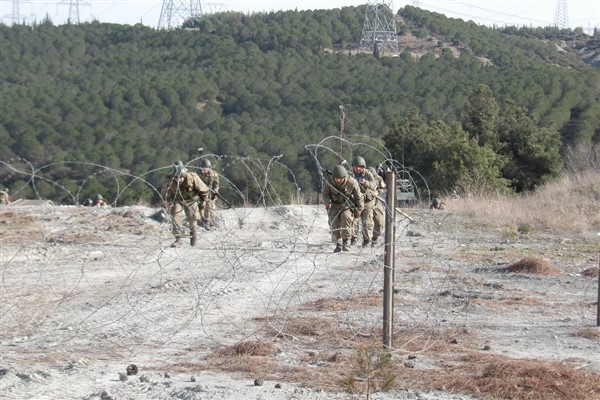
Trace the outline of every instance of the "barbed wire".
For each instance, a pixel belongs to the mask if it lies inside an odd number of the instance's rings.
[[[36,167],[22,159],[12,162],[0,161],[1,167],[24,178],[39,198],[35,183],[39,180],[64,190],[73,205],[49,207],[32,206],[12,207],[2,210],[5,227],[0,237],[2,265],[1,275],[0,331],[4,345],[51,353],[67,350],[82,357],[118,357],[122,352],[133,358],[152,350],[155,357],[167,356],[184,360],[182,353],[191,349],[200,353],[249,339],[278,340],[290,348],[334,351],[361,339],[381,336],[384,245],[351,249],[349,253],[335,254],[324,206],[281,203],[283,197],[270,182],[273,171],[279,168],[291,177],[295,190],[300,190],[293,170],[283,163],[280,156],[263,159],[257,157],[217,156],[208,154],[188,161],[190,169],[209,156],[215,163],[233,163],[248,174],[251,189],[260,194],[258,204],[217,211],[217,229],[201,232],[197,247],[171,248],[171,221],[153,219],[158,209],[139,205],[123,207],[79,207],[82,187],[100,174],[107,174],[114,183],[115,206],[124,192],[140,181],[158,196],[161,189],[150,184],[152,174],[166,174],[172,166],[162,166],[139,175],[92,163],[66,161],[63,165],[89,167],[92,172],[73,189],[41,175],[59,162]],[[400,354],[425,352],[436,346],[446,346],[445,331],[465,329],[470,325],[473,300],[482,294],[471,287],[475,280],[466,272],[470,266],[448,259],[445,248],[457,248],[462,241],[459,223],[452,213],[439,213],[421,207],[416,223],[397,217],[395,238],[396,256],[395,352]],[[390,170],[406,173],[414,183],[426,180],[415,171],[394,160],[382,144],[365,136],[353,141],[332,136],[305,147],[313,158],[322,183],[327,177],[322,173],[345,158],[335,149],[340,145],[353,151],[349,155],[367,154]],[[228,179],[220,175],[242,199],[248,197]],[[21,357],[13,352],[4,355],[6,360]],[[427,184],[421,186],[425,198],[430,197]]]

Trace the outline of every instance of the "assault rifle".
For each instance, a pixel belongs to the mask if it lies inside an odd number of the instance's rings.
[[[227,209],[232,208],[234,208],[233,207],[230,202],[227,201],[221,194],[217,192],[212,189],[210,189],[211,196],[212,195],[216,195],[227,207]]]

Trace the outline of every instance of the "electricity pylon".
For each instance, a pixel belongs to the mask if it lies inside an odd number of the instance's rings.
[[[567,0],[557,0],[557,2],[555,14],[555,18],[554,22],[555,26],[561,29],[565,29],[569,28],[568,14],[567,5]]]
[[[79,10],[80,0],[67,0],[69,1],[64,1],[59,4],[64,5],[68,5],[69,7],[68,22],[71,24],[79,24],[80,22],[80,12]]]
[[[366,10],[361,42],[360,46],[362,50],[374,53],[393,55],[399,55],[396,26],[396,19],[393,10],[393,1],[369,1]]]
[[[20,14],[20,8],[21,0],[12,0],[12,14],[6,15],[3,16],[3,18],[11,19],[9,20],[14,24],[18,24],[25,21],[27,18],[24,16]]]
[[[169,29],[174,28],[180,25],[185,21],[190,19],[195,20],[199,20],[203,14],[200,0],[163,0],[163,3],[157,29]]]

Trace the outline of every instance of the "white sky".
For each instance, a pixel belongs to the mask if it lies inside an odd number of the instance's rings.
[[[25,16],[27,24],[34,20],[41,21],[47,14],[55,24],[63,24],[69,16],[69,4],[79,4],[79,14],[80,22],[95,20],[121,24],[132,24],[141,23],[154,27],[158,25],[161,9],[165,0],[0,0],[0,14],[3,23],[12,24],[13,6],[18,3],[20,22]],[[427,1],[393,1],[393,7],[395,11],[408,4],[443,14],[449,17],[471,20],[484,25],[553,26],[558,0],[506,0],[502,1],[484,0],[457,1],[445,0],[429,0]],[[369,0],[346,1],[337,0],[200,0],[204,12],[229,11],[255,12],[264,11],[323,9],[330,9],[367,4]],[[600,0],[560,0],[566,2],[568,19],[570,28],[580,27],[590,34],[593,27],[600,27]],[[177,4],[191,0],[173,0]],[[382,1],[370,0],[377,3]]]

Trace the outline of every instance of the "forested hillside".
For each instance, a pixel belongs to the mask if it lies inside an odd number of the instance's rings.
[[[94,23],[55,26],[48,20],[34,26],[0,26],[1,53],[0,184],[28,197],[27,180],[6,166],[22,161],[40,169],[36,174],[61,185],[37,185],[38,194],[68,204],[65,188],[73,191],[101,165],[161,186],[167,166],[177,159],[189,160],[198,157],[198,149],[221,156],[216,169],[239,190],[248,193],[248,177],[234,167],[239,157],[262,159],[282,155],[279,160],[289,169],[270,175],[270,183],[294,196],[296,186],[308,194],[318,191],[320,169],[304,147],[340,133],[340,105],[345,109],[344,136],[349,139],[365,135],[388,146],[392,157],[417,170],[439,191],[453,190],[466,176],[438,175],[447,168],[470,169],[458,153],[477,152],[477,166],[494,181],[493,185],[519,191],[531,189],[561,169],[560,150],[577,143],[590,144],[600,141],[600,69],[584,64],[568,46],[560,47],[558,41],[583,41],[590,47],[600,39],[569,30],[491,29],[408,6],[398,12],[398,28],[401,52],[398,58],[358,51],[364,15],[364,7],[298,12],[293,11],[246,15],[235,13],[211,14],[189,29],[158,31],[141,25],[131,26]],[[118,198],[123,204],[143,200],[158,202],[158,195],[147,186],[129,182],[132,190]],[[111,196],[114,183],[98,180],[83,191]],[[354,148],[349,151],[363,154],[372,165],[384,160],[367,149]],[[443,165],[432,166],[440,152],[457,154]],[[475,110],[477,98],[486,100],[493,110]],[[411,123],[428,135],[415,135]],[[479,111],[492,120],[475,120]],[[426,165],[419,151],[429,151]],[[526,129],[512,131],[515,121]],[[529,134],[537,138],[527,149]],[[536,152],[534,162],[527,157]]]

